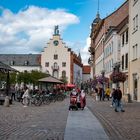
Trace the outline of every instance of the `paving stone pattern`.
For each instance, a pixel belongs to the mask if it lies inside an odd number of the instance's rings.
[[[19,103],[18,102],[14,102],[14,104],[9,107],[5,107],[0,105],[0,140],[63,140],[64,138],[64,134],[67,121],[68,114],[69,98],[68,98],[61,102],[51,103],[49,106],[45,105],[38,107],[32,106],[25,108]],[[113,108],[110,107],[111,102],[109,101],[95,101],[91,96],[87,96],[87,106],[91,111],[97,118],[101,123],[103,126],[105,131],[111,140],[140,140],[140,103],[135,102],[131,103],[128,103],[124,104],[125,112],[115,112]]]
[[[21,104],[16,102],[8,108],[3,106],[0,106],[0,140],[63,140],[66,123],[68,114],[68,104],[69,100],[65,99],[64,101],[60,102],[51,103],[50,105],[44,105],[39,107],[31,106],[24,108]]]
[[[92,98],[88,98],[88,106],[89,108],[92,112],[99,120],[102,124],[106,132],[110,139],[111,140],[140,140],[140,103],[136,102],[130,103],[125,103],[124,106],[125,112],[116,112],[113,110],[115,109],[110,107],[111,103],[110,101],[96,101]]]

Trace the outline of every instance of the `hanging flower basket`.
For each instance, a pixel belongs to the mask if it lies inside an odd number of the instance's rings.
[[[104,77],[101,75],[100,75],[96,77],[98,83],[103,84],[103,83],[107,83],[108,85],[109,81],[109,78],[105,77]]]
[[[122,82],[126,81],[126,74],[122,72],[112,72],[111,76],[110,74],[110,79],[113,83]]]
[[[105,77],[104,77],[101,75],[97,76],[94,76],[94,79],[92,81],[92,87],[96,87],[98,83],[99,84],[108,84],[109,82],[109,78]]]

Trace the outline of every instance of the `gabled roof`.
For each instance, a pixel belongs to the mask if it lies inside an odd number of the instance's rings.
[[[25,64],[26,61],[28,64],[28,66],[38,66],[42,65],[40,63],[41,55],[39,54],[0,54],[0,61],[7,65],[18,66],[24,66]]]

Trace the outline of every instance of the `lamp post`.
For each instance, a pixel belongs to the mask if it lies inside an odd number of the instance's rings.
[[[103,79],[102,84],[102,98],[104,101],[104,81],[105,77],[104,79],[105,75],[105,70],[103,70],[101,71],[102,77],[102,81]]]
[[[120,62],[116,62],[116,64],[115,62],[113,67],[114,69],[113,68],[114,72],[118,72],[119,74],[120,70]],[[120,86],[119,85],[119,81],[117,82],[116,83],[116,87]]]
[[[4,106],[9,107],[9,94],[10,84],[9,79],[10,81],[9,70],[7,70],[7,74],[6,85],[6,95],[5,99]]]

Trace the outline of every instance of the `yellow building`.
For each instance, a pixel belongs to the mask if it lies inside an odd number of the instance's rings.
[[[130,42],[129,51],[130,56],[129,63],[129,91],[131,95],[132,99],[133,100],[140,101],[140,29],[140,1],[138,0],[129,0],[129,38]]]

